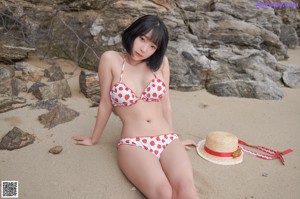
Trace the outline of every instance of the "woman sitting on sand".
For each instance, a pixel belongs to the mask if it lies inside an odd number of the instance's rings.
[[[159,17],[151,15],[146,15],[137,20],[122,33],[122,44],[127,52],[106,51],[101,57],[98,70],[101,92],[101,99],[94,131],[91,137],[77,136],[73,137],[77,144],[86,145],[93,145],[97,143],[106,125],[114,107],[123,124],[121,138],[118,143],[118,160],[120,168],[130,181],[148,198],[158,199],[165,198],[198,198],[195,188],[191,164],[185,148],[189,145],[195,146],[194,142],[190,140],[180,141],[178,136],[173,130],[171,111],[171,106],[169,96],[169,83],[170,73],[168,60],[165,54],[169,38],[167,28]]]

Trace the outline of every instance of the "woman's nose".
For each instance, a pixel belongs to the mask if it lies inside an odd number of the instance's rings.
[[[149,46],[149,44],[144,44],[141,48],[142,53],[143,52],[146,52]]]

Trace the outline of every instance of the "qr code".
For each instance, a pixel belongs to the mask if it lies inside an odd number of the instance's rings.
[[[4,198],[18,198],[18,181],[1,181],[1,197]]]

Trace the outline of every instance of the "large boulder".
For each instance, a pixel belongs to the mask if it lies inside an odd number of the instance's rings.
[[[7,34],[7,29],[1,29],[2,36],[0,42],[6,44],[27,44],[29,48],[36,49],[45,56],[55,56],[74,60],[81,66],[90,70],[96,71],[100,56],[105,50],[122,50],[121,39],[121,32],[139,17],[146,14],[157,14],[165,21],[170,33],[170,43],[167,53],[170,62],[171,72],[170,88],[187,91],[208,88],[209,83],[227,82],[229,73],[230,79],[244,82],[249,80],[257,85],[269,86],[269,81],[273,81],[279,90],[281,86],[295,86],[295,83],[283,83],[282,78],[286,80],[288,75],[298,79],[298,73],[288,74],[277,70],[277,60],[288,59],[287,50],[296,46],[299,39],[299,13],[295,7],[291,7],[283,9],[278,9],[268,6],[260,6],[256,0],[217,1],[179,0],[175,1],[157,0],[126,1],[118,0],[107,1],[85,0],[76,1],[56,0],[49,2],[41,0],[6,0],[0,6],[4,13],[3,18],[18,19],[16,20],[7,20],[6,27],[16,27]],[[85,93],[87,97],[96,96],[92,93],[98,92],[98,86],[94,85],[91,94]],[[247,84],[241,84],[239,86],[248,88]],[[223,97],[224,93],[213,92]],[[256,98],[261,95],[248,95]],[[278,2],[284,3],[286,1],[280,0]],[[273,96],[271,89],[269,96]]]

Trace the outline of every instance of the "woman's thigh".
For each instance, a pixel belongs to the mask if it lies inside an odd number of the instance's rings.
[[[128,179],[144,194],[149,197],[160,188],[164,187],[171,190],[171,186],[161,166],[159,159],[155,155],[150,152],[143,149],[135,146],[125,145],[120,145],[118,148],[118,157],[119,165],[121,169]]]
[[[193,185],[194,187],[194,181],[192,167],[189,157],[184,147],[180,141],[181,140],[177,139],[170,143],[166,148],[161,155],[160,161],[163,169],[173,188],[177,186],[177,184],[182,182]]]

